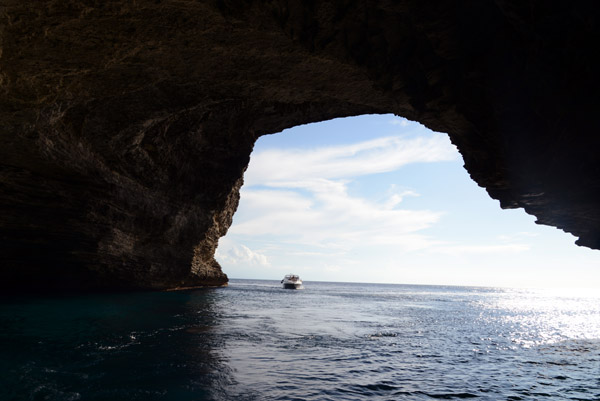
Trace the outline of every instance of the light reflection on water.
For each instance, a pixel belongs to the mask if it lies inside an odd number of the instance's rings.
[[[223,320],[224,331],[231,333],[223,350],[233,370],[236,384],[231,391],[242,394],[251,382],[253,391],[274,399],[293,399],[292,394],[302,394],[302,399],[442,399],[474,397],[487,400],[506,399],[537,399],[542,400],[571,399],[594,400],[600,397],[599,369],[600,353],[600,309],[595,296],[584,298],[565,293],[557,297],[542,291],[470,288],[308,283],[304,292],[286,292],[276,288],[254,287],[251,281],[232,282],[232,290],[246,301],[238,308],[244,311],[243,319],[232,318]],[[254,336],[237,338],[236,331],[253,332]]]
[[[597,291],[567,290],[548,290],[536,289],[534,290],[512,290],[500,294],[494,299],[482,301],[480,306],[484,309],[481,314],[483,319],[489,319],[492,324],[511,328],[512,341],[529,347],[539,345],[556,343],[567,340],[586,340],[600,339],[600,296]]]
[[[0,303],[0,391],[1,400],[232,400],[407,400],[454,399],[476,397],[480,400],[527,400],[600,400],[600,298],[597,294],[565,293],[555,295],[545,291],[305,282],[306,289],[299,291],[282,290],[278,281],[232,280],[229,288],[196,291],[88,296],[63,299],[23,299]]]

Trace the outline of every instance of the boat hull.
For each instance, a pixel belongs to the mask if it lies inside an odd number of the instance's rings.
[[[303,289],[302,284],[296,283],[284,283],[283,286],[284,289]]]

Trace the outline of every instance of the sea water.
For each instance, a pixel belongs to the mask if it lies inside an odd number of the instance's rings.
[[[600,400],[600,297],[596,294],[552,294],[544,291],[483,288],[306,282],[304,290],[283,290],[278,281],[231,280],[230,287],[189,291],[4,299],[0,303],[0,400],[420,400],[443,399],[517,400]]]

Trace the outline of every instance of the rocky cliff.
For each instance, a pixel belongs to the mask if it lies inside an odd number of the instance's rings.
[[[213,257],[218,238],[226,233],[238,203],[238,193],[254,142],[259,136],[304,123],[367,113],[394,113],[420,122],[437,131],[447,132],[462,154],[471,177],[505,208],[522,207],[541,222],[577,235],[579,245],[600,249],[600,168],[597,106],[598,12],[593,2],[568,2],[479,0],[451,2],[339,0],[335,1],[51,0],[0,0],[0,281],[3,287],[77,289],[154,289],[227,283],[227,278]]]

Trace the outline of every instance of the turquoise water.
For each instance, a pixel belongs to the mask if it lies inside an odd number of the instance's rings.
[[[173,292],[92,295],[71,297],[4,299],[0,304],[0,400],[419,400],[472,398],[482,400],[600,400],[600,299],[595,295],[571,294],[555,295],[539,291],[450,287],[305,282],[305,290],[282,290],[278,281],[233,280],[228,288]]]

